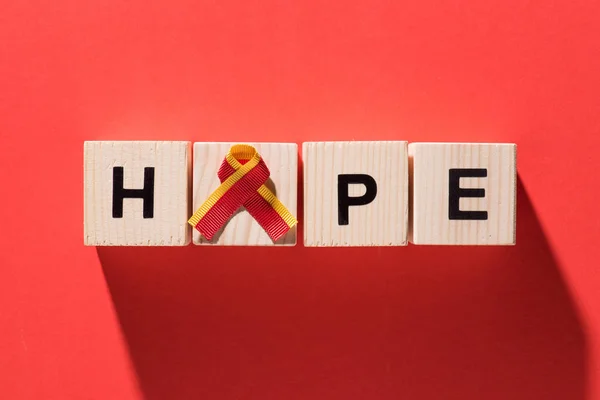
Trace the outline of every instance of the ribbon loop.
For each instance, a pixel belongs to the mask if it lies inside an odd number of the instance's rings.
[[[239,144],[231,147],[220,167],[217,174],[221,184],[200,207],[189,220],[188,223],[197,229],[206,239],[211,240],[218,230],[225,224],[238,208],[244,207],[275,242],[297,224],[297,220],[265,185],[270,175],[270,171],[254,147],[247,145]]]

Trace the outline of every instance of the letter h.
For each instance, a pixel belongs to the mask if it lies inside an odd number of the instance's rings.
[[[154,167],[144,167],[144,184],[143,189],[126,189],[123,187],[124,183],[124,167],[113,167],[113,190],[112,213],[113,218],[123,218],[123,200],[126,198],[139,198],[143,199],[143,218],[153,218],[154,200]]]

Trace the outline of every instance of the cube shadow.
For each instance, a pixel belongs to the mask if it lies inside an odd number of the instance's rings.
[[[354,248],[256,247],[233,248],[188,246],[181,248],[97,248],[98,254],[143,395],[147,399],[234,398],[266,399],[339,398],[416,399],[560,399],[585,400],[587,379],[587,342],[579,313],[561,275],[561,264],[555,259],[523,185],[518,182],[518,245],[507,247],[463,246],[426,246]]]

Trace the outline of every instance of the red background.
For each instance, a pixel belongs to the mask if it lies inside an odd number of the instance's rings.
[[[475,1],[191,1],[42,0],[4,2],[0,16],[0,247],[0,394],[3,399],[547,399],[600,399],[600,296],[597,144],[600,131],[600,3],[592,0],[531,2],[513,0]],[[83,247],[83,140],[140,139],[208,141],[263,141],[374,140],[514,142],[519,145],[518,229],[516,247],[303,248],[118,248]]]

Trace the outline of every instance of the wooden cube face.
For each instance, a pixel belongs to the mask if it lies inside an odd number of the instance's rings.
[[[189,189],[191,158],[191,149],[190,142],[130,141],[91,141],[84,143],[84,243],[88,245],[101,246],[105,245],[148,246],[177,246],[189,244],[191,236],[191,230],[187,222],[189,215]]]
[[[265,182],[265,186],[269,189],[293,216],[297,216],[297,185],[298,163],[298,148],[296,143],[248,143],[256,149],[270,171],[269,179]],[[232,217],[209,242],[198,230],[193,229],[193,243],[199,245],[252,246],[292,246],[296,244],[296,226],[292,227],[287,233],[275,242],[271,238],[267,233],[244,207],[240,207]],[[196,142],[194,146],[193,187],[193,211],[198,209],[221,184],[217,173],[231,147],[237,143],[211,142]]]
[[[383,141],[381,142],[309,142],[303,144],[304,176],[304,246],[396,246],[407,245],[408,208],[408,166],[407,141]]]
[[[410,241],[415,244],[448,245],[515,245],[516,219],[516,144],[436,143],[410,143],[409,154],[412,171],[412,215]]]

